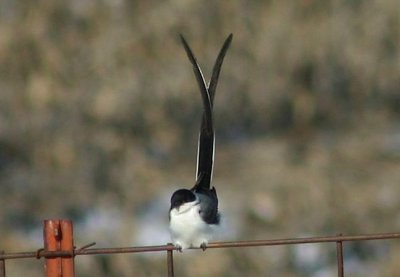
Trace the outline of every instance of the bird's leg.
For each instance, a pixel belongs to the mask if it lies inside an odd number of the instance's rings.
[[[207,248],[207,244],[208,243],[204,242],[202,243],[201,243],[200,247],[204,252]]]
[[[181,253],[183,252],[183,248],[181,244],[177,242],[173,243],[173,244],[176,248],[177,251]]]

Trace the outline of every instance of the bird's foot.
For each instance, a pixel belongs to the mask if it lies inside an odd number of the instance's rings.
[[[179,243],[176,242],[174,243],[173,244],[178,252],[182,253],[183,251],[183,246]]]
[[[207,248],[207,244],[208,243],[204,242],[202,243],[201,243],[200,247],[204,252]]]
[[[176,251],[178,251],[182,253],[182,249],[183,249],[181,245],[176,243],[168,243],[168,245],[174,246]]]
[[[175,244],[176,250],[181,253],[183,252],[183,248],[181,244]]]

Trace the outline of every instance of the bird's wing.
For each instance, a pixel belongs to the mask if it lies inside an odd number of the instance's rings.
[[[200,192],[202,193],[197,193],[200,203],[200,208],[199,213],[202,218],[206,223],[211,224],[219,224],[220,220],[220,216],[218,212],[218,200],[214,186],[212,189],[205,191]]]

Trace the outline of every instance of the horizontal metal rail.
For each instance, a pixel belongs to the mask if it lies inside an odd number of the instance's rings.
[[[400,233],[384,233],[380,234],[354,235],[343,235],[314,237],[300,238],[282,239],[260,240],[239,241],[221,242],[216,242],[210,243],[207,247],[208,249],[215,248],[253,247],[262,246],[271,246],[297,244],[320,243],[354,241],[375,240],[396,239],[400,239]],[[36,251],[28,252],[4,253],[0,253],[0,260],[12,259],[39,258],[43,257],[47,258],[52,257],[71,257],[79,255],[117,254],[128,253],[155,252],[178,250],[172,244],[153,246],[129,247],[97,248],[87,248],[94,244],[70,251],[49,251],[41,249]]]

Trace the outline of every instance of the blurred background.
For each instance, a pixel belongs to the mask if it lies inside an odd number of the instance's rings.
[[[173,190],[194,185],[198,131],[202,109],[200,96],[190,64],[178,38],[179,33],[184,33],[208,79],[219,49],[230,32],[234,37],[223,66],[214,106],[217,139],[214,175],[214,183],[220,196],[223,225],[217,240],[266,239],[343,234],[362,234],[400,231],[400,4],[398,0],[366,1],[361,0],[243,1],[137,1],[117,0],[25,1],[3,0],[0,5],[0,248],[7,252],[30,251],[42,247],[42,220],[52,218],[68,218],[74,221],[75,243],[78,247],[93,241],[100,247],[137,246],[167,243],[169,198]],[[336,276],[335,244],[311,245],[194,251],[175,255],[176,276]],[[130,254],[76,258],[77,276],[166,276],[165,254]],[[345,243],[345,271],[350,276],[395,276],[399,271],[400,245],[398,241]],[[7,261],[7,276],[42,276],[42,261],[32,260]]]

